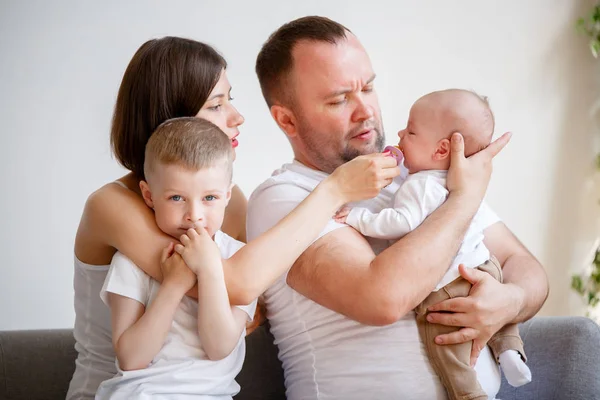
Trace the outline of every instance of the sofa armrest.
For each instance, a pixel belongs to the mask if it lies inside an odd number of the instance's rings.
[[[26,399],[30,400],[41,399],[48,400],[65,398],[75,365],[76,354],[72,329],[59,330],[0,331],[0,399],[22,400]]]
[[[600,400],[600,371],[598,367],[600,360],[600,326],[588,318],[578,317],[536,317],[518,326],[524,343],[524,348],[528,358],[528,365],[532,372],[532,382],[516,389],[509,386],[503,376],[502,386],[498,398],[506,400],[557,399],[582,400]]]

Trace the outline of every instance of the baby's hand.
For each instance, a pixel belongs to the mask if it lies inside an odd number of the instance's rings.
[[[222,269],[222,263],[220,251],[218,247],[202,226],[195,229],[189,229],[186,234],[182,235],[180,239],[181,244],[175,245],[175,251],[180,254],[189,268],[198,276],[202,269],[209,268],[217,266]]]
[[[334,220],[339,223],[346,223],[346,219],[352,208],[348,206],[343,206],[343,207],[339,209],[336,213],[334,217]]]
[[[163,284],[170,284],[181,289],[184,294],[196,284],[196,274],[188,268],[185,262],[179,254],[174,253],[174,246],[171,242],[168,247],[163,250],[161,258],[161,270],[163,277]]]

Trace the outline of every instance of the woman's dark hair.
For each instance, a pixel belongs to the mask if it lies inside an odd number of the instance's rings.
[[[114,154],[119,163],[134,173],[137,178],[143,179],[145,147],[151,135],[160,124],[169,119],[179,117],[191,117],[197,114],[220,78],[221,71],[227,66],[225,59],[213,48],[206,44],[187,39],[175,37],[166,37],[145,42],[137,51],[130,62],[124,74],[119,90],[113,116],[111,132],[111,146]]]

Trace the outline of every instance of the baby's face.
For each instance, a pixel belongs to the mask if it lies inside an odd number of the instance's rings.
[[[151,200],[144,195],[147,204],[154,209],[157,224],[161,230],[177,239],[189,229],[198,226],[203,226],[212,238],[223,222],[225,210],[231,195],[231,178],[227,166],[222,163],[214,166],[195,171],[176,165],[161,165],[157,167],[148,185],[151,196]]]
[[[440,162],[434,159],[434,155],[439,144],[442,127],[439,121],[440,116],[436,115],[435,108],[422,101],[417,101],[410,110],[408,122],[406,128],[397,133],[400,139],[399,146],[404,155],[404,164],[411,174],[424,170],[440,169]]]

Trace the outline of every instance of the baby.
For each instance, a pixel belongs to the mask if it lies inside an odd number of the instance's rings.
[[[172,246],[163,253],[163,284],[152,279],[121,253],[116,252],[100,295],[111,309],[113,336],[119,374],[101,384],[96,399],[184,398],[232,398],[240,389],[234,379],[241,369],[245,352],[244,329],[246,322],[252,320],[257,302],[239,308],[230,306],[224,279],[222,260],[230,257],[244,245],[220,231],[226,207],[231,195],[233,153],[230,140],[220,129],[208,121],[197,118],[178,118],[164,122],[152,135],[146,147],[144,170],[146,180],[139,183],[145,203],[154,210],[157,225],[163,231],[181,242],[175,249],[184,259],[185,263],[166,260],[174,250]],[[198,282],[198,302],[184,295]]]
[[[494,131],[494,117],[486,99],[466,90],[451,89],[430,93],[418,99],[411,108],[407,127],[399,133],[400,141],[399,148],[404,158],[404,165],[410,174],[395,195],[392,207],[375,214],[364,208],[344,208],[337,213],[335,219],[339,222],[345,222],[366,236],[383,239],[397,240],[416,228],[447,199],[446,177],[450,162],[450,137],[455,132],[460,132],[464,138],[466,156],[473,154],[489,145]],[[491,274],[495,279],[502,281],[501,267],[483,243],[485,229],[494,215],[484,203],[473,219],[460,248],[449,269],[432,293],[415,309],[419,331],[432,365],[446,388],[450,399],[488,399],[478,382],[475,371],[470,365],[471,342],[455,345],[439,346],[433,342],[437,335],[448,332],[448,328],[426,321],[427,307],[452,297],[467,297],[472,285],[459,275],[458,266],[463,263],[467,268],[477,268]],[[531,382],[531,372],[525,363],[526,359],[517,326],[513,324],[506,326],[494,335],[488,343],[496,359],[500,364],[509,384],[516,387]]]

